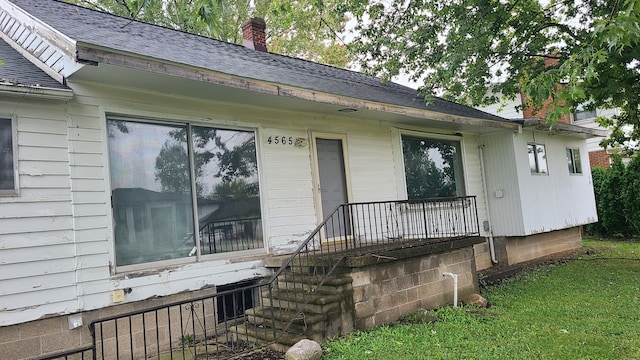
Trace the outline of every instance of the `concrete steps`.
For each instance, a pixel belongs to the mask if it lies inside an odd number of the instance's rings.
[[[235,331],[239,339],[263,345],[268,344],[276,350],[285,350],[298,341],[305,338],[320,342],[332,335],[349,333],[353,328],[354,318],[353,311],[345,311],[351,307],[345,305],[345,299],[352,299],[351,277],[343,274],[334,275],[327,278],[318,274],[318,268],[312,265],[315,261],[309,258],[304,266],[289,267],[286,272],[282,274],[275,287],[270,291],[266,290],[260,294],[262,305],[245,311],[245,323],[239,325]],[[273,258],[268,261],[268,267],[278,267],[286,261],[287,257]],[[324,268],[325,264],[319,266]]]

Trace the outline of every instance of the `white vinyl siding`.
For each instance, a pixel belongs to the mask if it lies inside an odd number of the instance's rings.
[[[500,133],[498,134],[480,136],[480,142],[485,145],[483,149],[485,172],[485,179],[487,183],[487,194],[488,202],[491,213],[492,228],[495,236],[524,236],[524,220],[522,216],[520,193],[518,183],[518,172],[515,165],[516,161],[513,140],[514,135],[510,133]],[[521,149],[521,154],[526,155],[526,150]],[[526,157],[522,160],[527,161]]]
[[[597,221],[590,170],[583,168],[584,176],[572,176],[567,172],[566,147],[581,149],[583,155],[586,144],[584,140],[558,136],[553,136],[525,131],[521,134],[512,134],[506,133],[483,136],[488,197],[495,236],[523,236],[578,226]],[[547,156],[548,176],[532,176],[528,158],[527,145],[533,142],[544,144]]]
[[[523,176],[522,171],[529,171],[523,167],[517,167],[520,174],[520,187],[522,202],[522,210],[525,223],[525,231],[527,235],[578,226],[597,221],[597,215],[593,193],[590,170],[583,167],[583,176],[573,176],[567,172],[566,147],[576,148],[580,149],[581,154],[586,154],[584,141],[580,139],[575,139],[564,137],[535,134],[535,140],[545,144],[548,157],[549,176]],[[516,140],[516,147],[522,147],[527,141],[532,141],[533,137],[531,133],[523,132]]]
[[[17,163],[19,178],[20,196],[10,196],[0,197],[0,274],[0,302],[4,311],[0,312],[0,326],[26,320],[30,320],[66,309],[71,312],[77,308],[77,295],[75,283],[75,272],[76,264],[70,189],[68,152],[66,146],[67,133],[64,104],[48,101],[42,102],[21,99],[18,105],[4,97],[0,102],[0,114],[6,114],[9,110],[15,120]]]

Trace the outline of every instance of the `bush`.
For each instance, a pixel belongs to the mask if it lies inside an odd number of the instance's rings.
[[[600,200],[601,188],[603,184],[606,173],[604,169],[600,167],[592,168],[592,182],[594,191],[597,210],[599,222],[591,224],[586,225],[586,232],[590,234],[595,234],[604,235],[606,231],[602,225],[602,215],[603,211],[602,206],[602,201]]]
[[[640,158],[635,157],[627,167],[618,159],[607,169],[597,168],[591,169],[599,223],[591,224],[585,229],[591,234],[605,236],[640,236]]]
[[[623,190],[623,196],[624,212],[631,235],[632,234],[637,235],[640,233],[640,157],[634,157],[626,168],[625,175],[625,186]]]

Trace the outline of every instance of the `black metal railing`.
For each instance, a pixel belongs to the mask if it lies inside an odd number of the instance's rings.
[[[93,346],[87,346],[71,350],[45,355],[31,360],[89,360],[93,359]]]
[[[219,221],[210,221],[200,226],[200,232],[201,254],[208,254],[264,248],[263,243],[261,221],[260,217],[247,218]]]
[[[479,235],[479,228],[475,197],[460,197],[456,198],[341,204],[317,226],[292,254],[284,260],[270,278],[250,285],[241,285],[209,296],[161,305],[151,308],[96,320],[89,325],[93,340],[94,359],[134,359],[141,358],[194,359],[198,358],[217,359],[229,358],[265,345],[275,343],[292,343],[304,336],[312,318],[326,319],[318,313],[328,301],[320,290],[336,272],[345,257],[373,246],[389,249],[408,244],[426,244]]]
[[[431,199],[343,204],[336,209],[311,236],[313,244],[340,244],[341,249],[355,249],[362,247],[403,242],[410,240],[428,242],[479,235],[479,227],[475,196],[467,197],[443,198]]]

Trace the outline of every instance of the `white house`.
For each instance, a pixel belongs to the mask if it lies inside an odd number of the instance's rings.
[[[580,226],[597,220],[586,141],[602,133],[566,123],[551,130],[536,122],[513,121],[438,98],[428,104],[414,90],[358,73],[244,47],[118,17],[52,0],[0,0],[0,107],[0,357],[21,360],[90,343],[89,333],[77,330],[98,317],[144,307],[148,298],[187,298],[272,274],[264,259],[292,252],[339,204],[437,197],[473,196],[476,200],[479,232],[484,242],[473,247],[472,270],[490,267],[492,262],[515,263],[580,246]]]

